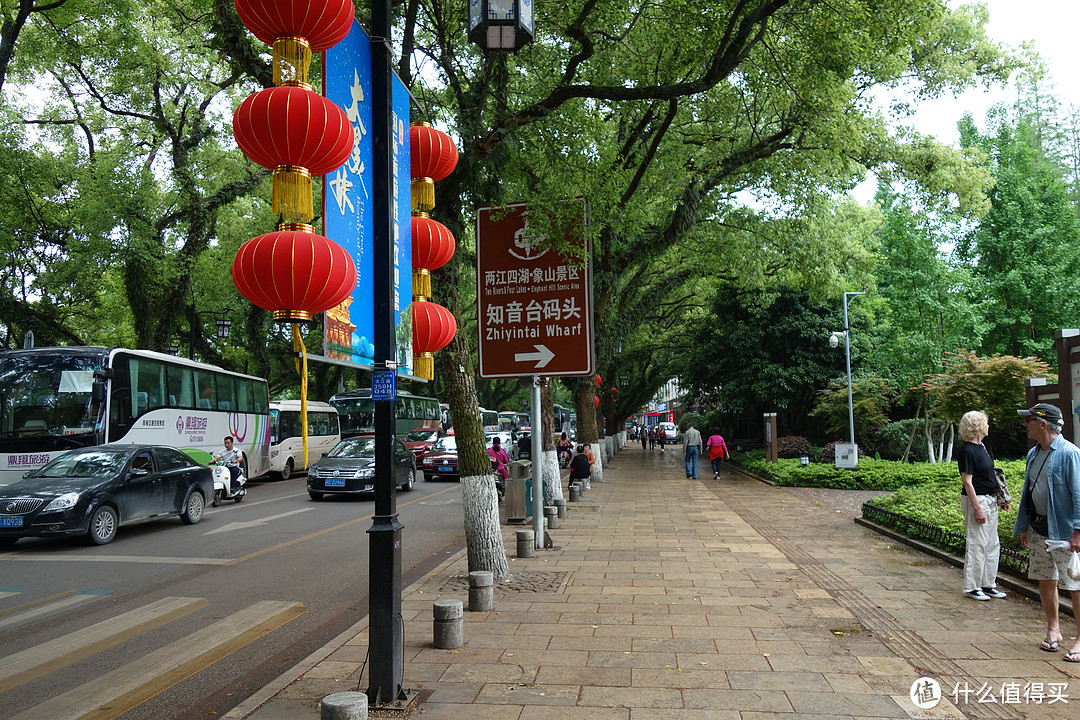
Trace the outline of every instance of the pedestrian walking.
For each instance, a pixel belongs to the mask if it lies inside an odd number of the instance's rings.
[[[667,439],[665,429],[661,426],[658,425],[656,432],[657,443],[660,447],[660,449],[663,453],[665,449],[665,443]]]
[[[643,425],[639,430],[638,434],[642,447],[643,451],[647,450],[648,436],[648,431]]]
[[[655,449],[657,438],[657,426],[651,426],[649,430],[649,434],[650,450]]]
[[[963,578],[963,591],[966,597],[979,601],[987,601],[993,598],[1005,598],[1006,594],[997,588],[996,581],[1000,551],[998,528],[999,510],[997,500],[998,485],[994,469],[994,463],[983,442],[988,433],[988,417],[981,411],[969,411],[959,421],[959,433],[964,442],[956,457],[961,480],[961,504],[965,521],[966,545]]]
[[[1040,403],[1027,410],[1020,410],[1028,437],[1037,443],[1027,454],[1024,485],[1013,535],[1019,534],[1023,546],[1029,550],[1028,578],[1039,581],[1040,596],[1046,618],[1046,635],[1039,648],[1048,652],[1057,652],[1064,639],[1060,626],[1058,595],[1058,585],[1070,592],[1074,609],[1080,606],[1080,581],[1070,577],[1066,570],[1071,554],[1068,550],[1049,550],[1046,541],[1067,541],[1071,551],[1080,553],[1080,448],[1062,437],[1063,416],[1059,408],[1050,404]],[[1062,658],[1067,662],[1080,663],[1080,613],[1075,613],[1076,634],[1073,646]]]
[[[719,429],[714,427],[710,432],[710,436],[705,444],[708,451],[711,464],[714,475],[714,479],[719,479],[719,474],[722,462],[728,455],[727,447],[723,438],[720,434]]]
[[[700,432],[689,422],[683,438],[683,445],[686,475],[687,478],[698,479],[698,457],[701,451],[701,446],[702,440]]]

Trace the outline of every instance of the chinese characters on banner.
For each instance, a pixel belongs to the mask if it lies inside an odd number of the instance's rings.
[[[584,375],[593,373],[592,290],[590,267],[577,257],[566,257],[542,245],[541,240],[530,227],[528,206],[518,203],[505,208],[479,208],[477,223],[477,273],[480,376],[485,377],[511,377],[529,375],[557,376]],[[586,221],[584,200],[574,200],[575,224],[584,231]],[[591,249],[585,232],[569,240],[582,246],[585,259],[590,256]]]
[[[373,174],[371,51],[367,34],[355,23],[346,39],[324,53],[325,95],[344,109],[354,131],[354,148],[349,160],[334,173],[324,178],[323,210],[324,234],[350,252],[357,267],[357,284],[352,296],[339,306],[326,311],[324,319],[324,355],[369,366],[374,362]],[[392,195],[394,206],[393,244],[395,260],[393,286],[396,335],[396,356],[399,374],[411,375],[412,353],[411,301],[412,297],[409,135],[409,94],[399,79],[394,76],[392,145],[394,153]]]

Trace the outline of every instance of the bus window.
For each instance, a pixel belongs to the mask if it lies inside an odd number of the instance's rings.
[[[168,366],[167,371],[166,389],[167,393],[166,399],[168,407],[186,409],[195,408],[194,397],[194,389],[192,372],[191,368],[176,366]]]
[[[235,411],[238,406],[236,400],[235,382],[234,378],[226,376],[220,376],[216,378],[217,394],[217,409],[225,411]]]
[[[212,373],[205,371],[197,370],[194,372],[195,380],[195,385],[197,389],[197,396],[196,407],[199,409],[213,409],[217,407],[217,397],[215,389],[214,377]]]

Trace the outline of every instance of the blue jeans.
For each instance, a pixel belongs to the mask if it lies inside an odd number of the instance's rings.
[[[699,446],[695,445],[692,445],[687,447],[685,455],[685,460],[686,474],[695,479],[698,477],[697,463],[699,451]]]
[[[723,461],[721,457],[718,457],[711,460],[712,470],[713,468],[714,475],[719,475],[722,465],[722,461]]]

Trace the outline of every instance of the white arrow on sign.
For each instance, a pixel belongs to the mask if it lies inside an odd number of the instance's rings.
[[[303,508],[280,514],[261,518],[256,520],[243,522],[233,522],[205,533],[206,535],[261,526],[278,519],[312,510],[315,508]]]
[[[544,368],[556,355],[544,345],[533,345],[537,352],[531,353],[515,353],[514,358],[516,362],[523,362],[536,361],[535,368]]]

